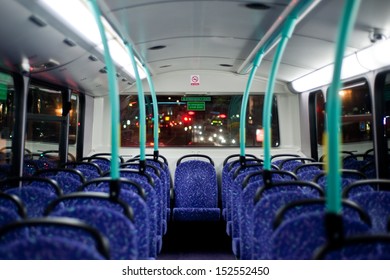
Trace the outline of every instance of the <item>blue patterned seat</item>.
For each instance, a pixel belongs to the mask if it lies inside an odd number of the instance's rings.
[[[271,238],[273,231],[273,220],[278,210],[283,206],[290,202],[306,198],[315,197],[308,194],[305,194],[299,191],[289,191],[291,192],[275,193],[265,196],[254,206],[253,213],[246,212],[246,229],[247,233],[241,237],[246,240],[246,241],[242,247],[243,252],[242,254],[245,259],[272,259],[272,249]]]
[[[104,258],[97,252],[84,244],[58,237],[49,237],[41,236],[33,239],[24,239],[13,242],[4,246],[0,246],[0,259],[5,260],[103,260]]]
[[[0,207],[1,207],[13,212],[21,218],[23,219],[27,217],[27,210],[22,200],[17,196],[11,194],[3,193],[5,192],[0,192]]]
[[[111,259],[120,260],[131,260],[138,259],[138,248],[137,239],[138,237],[137,232],[132,222],[120,212],[105,207],[81,205],[52,212],[51,211],[50,216],[59,217],[67,217],[76,218],[81,220],[100,231],[104,235],[108,238],[110,245],[110,253]]]
[[[279,167],[281,171],[282,170],[293,172],[297,169],[303,165],[304,165],[309,162],[313,163],[315,160],[311,158],[299,157],[291,157],[293,158],[288,158],[283,160],[279,163]]]
[[[156,166],[145,163],[145,174],[151,178],[146,178],[144,175],[139,177],[144,180],[148,180],[154,187],[156,194],[158,198],[158,205],[159,209],[158,214],[158,219],[161,220],[161,229],[159,229],[159,235],[164,235],[167,230],[167,218],[166,211],[168,203],[168,198],[166,194],[166,187],[161,177],[161,171]],[[138,173],[140,169],[140,163],[128,161],[120,166],[124,170],[130,170],[134,171]],[[139,159],[134,159],[134,161],[139,161]]]
[[[229,172],[227,176],[229,177],[227,181],[226,190],[226,216],[225,218],[227,222],[227,226],[226,231],[229,236],[233,236],[233,221],[234,217],[233,217],[235,210],[234,210],[237,198],[239,193],[242,188],[242,184],[245,178],[250,174],[256,172],[260,172],[263,168],[263,164],[253,160],[249,160],[245,162],[245,165],[241,165],[239,164],[234,166]]]
[[[32,219],[17,221],[0,228],[0,259],[60,260],[93,259],[109,259],[109,244],[107,238],[94,228],[83,222],[77,219],[48,217],[50,218],[46,218]]]
[[[120,186],[119,198],[132,207],[134,216],[134,225],[137,230],[138,238],[138,259],[156,258],[156,230],[155,225],[151,231],[152,224],[150,217],[150,210],[147,204],[147,196],[142,189],[141,195],[137,189],[141,187],[132,181],[121,179]],[[110,193],[110,187],[108,182],[101,181],[109,178],[96,179],[103,182],[96,186],[92,184],[84,186],[83,191],[94,191]]]
[[[313,198],[309,199],[304,199],[291,202],[287,204],[280,208],[276,215],[273,223],[273,227],[276,228],[280,226],[284,222],[297,217],[304,214],[317,213],[325,213],[326,207],[326,200],[323,198]],[[358,204],[350,200],[344,199],[341,200],[342,206],[342,215],[347,218],[351,220],[356,220],[361,221],[365,223],[370,227],[372,226],[372,222],[370,217],[366,211]]]
[[[247,247],[245,244],[248,240],[240,234],[246,234],[245,219],[252,214],[254,203],[255,192],[264,185],[263,180],[263,171],[258,171],[241,174],[235,179],[240,183],[241,187],[233,190],[232,195],[234,199],[232,201],[232,235],[233,241],[232,245],[233,251],[238,258],[247,259],[247,253],[245,249],[241,250],[241,246]],[[276,170],[271,170],[272,177],[271,178],[273,182],[282,181],[286,179],[294,180],[296,179],[295,175],[289,172]],[[242,226],[244,230],[240,230]]]
[[[227,197],[226,199],[227,193],[226,195],[228,185],[229,183],[228,182],[230,178],[228,174],[229,174],[230,170],[236,166],[240,166],[240,161],[238,158],[240,158],[240,154],[234,154],[225,158],[222,169],[221,180],[221,191],[222,211],[222,215],[225,220],[226,220],[226,203]],[[253,155],[249,154],[245,154],[245,159],[257,159],[257,157]]]
[[[173,188],[171,174],[168,166],[165,162],[157,161],[153,159],[146,159],[146,163],[150,165],[154,166],[160,170],[161,174],[160,178],[162,185],[163,187],[164,185],[165,198],[167,210],[166,220],[168,221],[170,218],[171,205],[170,204],[170,196],[171,188]]]
[[[138,171],[129,169],[120,169],[120,177],[128,179],[137,183],[144,189],[147,197],[146,201],[150,211],[151,226],[150,230],[156,233],[156,243],[155,241],[156,249],[155,247],[156,254],[161,251],[162,245],[162,234],[163,230],[162,221],[162,203],[158,196],[154,187],[154,180],[147,174],[140,174]]]
[[[0,206],[0,227],[1,227],[9,223],[20,219],[20,216],[14,211],[13,211],[10,209]]]
[[[362,173],[358,171],[354,170],[346,170],[342,169],[341,172],[341,188],[343,193],[343,197],[347,198],[348,197],[352,195],[357,194],[361,192],[370,192],[374,191],[374,189],[369,183],[365,184],[360,184],[358,187],[354,188],[350,191],[349,190],[347,195],[346,195],[344,190],[349,188],[349,185],[353,184],[355,182],[361,181],[366,179],[365,175]],[[326,190],[327,186],[326,175],[325,173],[320,173],[315,179],[316,182]]]
[[[199,160],[192,160],[181,162],[180,158],[175,173],[174,189],[175,195],[173,213],[173,219],[180,221],[197,221],[201,220],[216,221],[220,219],[220,210],[218,207],[218,187],[216,173],[214,166],[212,163]],[[203,155],[195,155],[199,157]]]
[[[83,174],[79,170],[68,168],[55,168],[51,169],[40,170],[34,174],[37,176],[51,178],[56,181],[62,190],[65,194],[77,191],[80,185],[82,185],[85,181]]]
[[[27,211],[27,215],[29,218],[34,217],[42,217],[45,209],[51,201],[56,200],[57,196],[51,192],[32,186],[24,186],[20,188],[12,188],[5,191],[7,194],[11,194],[16,196],[20,198],[25,206]]]
[[[133,211],[131,207],[114,193],[109,194],[100,192],[76,192],[59,197],[48,206],[45,211],[45,215],[48,215],[52,213],[61,213],[61,211],[70,211],[75,208],[87,208],[92,207],[95,209],[102,209],[95,212],[107,212],[111,213],[111,217],[106,217],[106,219],[111,219],[111,227],[117,222],[122,225],[125,218],[128,225],[123,225],[125,227],[131,224],[129,227],[129,231],[123,232],[122,235],[127,238],[126,243],[133,245],[127,249],[129,249],[128,254],[124,256],[120,254],[121,250],[118,254],[113,253],[116,259],[125,259],[129,258],[134,259],[138,258],[138,238],[136,229],[133,224],[134,218]],[[63,209],[58,209],[57,205],[64,204]],[[96,216],[104,217],[107,215],[103,213]],[[113,238],[113,235],[108,236],[108,239]],[[93,214],[93,210],[88,213]],[[94,217],[90,219],[96,219]]]
[[[354,154],[352,155],[346,156],[343,160],[343,168],[346,169],[350,169],[358,171],[359,170],[367,164],[373,161],[374,158],[372,156],[364,154]]]
[[[372,191],[374,192],[362,193],[351,196],[350,195],[350,199],[358,204],[368,213],[371,218],[372,222],[372,233],[382,233],[387,232],[387,223],[390,216],[390,192],[386,191]]]
[[[102,173],[101,169],[100,168],[96,163],[88,162],[71,162],[61,165],[64,167],[68,168],[72,168],[78,170],[82,173],[86,180],[87,181],[91,180],[95,178],[101,177]]]
[[[370,234],[368,235],[364,235],[354,236],[340,240],[333,241],[327,243],[316,251],[314,258],[317,259],[342,260],[390,260],[390,234],[374,235]]]
[[[323,172],[322,168],[324,165],[324,163],[316,162],[314,163],[309,163],[301,165],[295,168],[294,172],[300,180],[305,181],[314,181],[314,180],[317,176]]]
[[[305,214],[293,219],[287,221],[275,230],[271,238],[271,250],[273,259],[302,260],[312,259],[316,249],[323,245],[327,242],[327,235],[325,227],[325,218],[324,214],[313,213],[311,214]],[[354,235],[367,233],[370,228],[366,224],[359,221],[347,219],[343,217],[342,223],[343,221],[344,236],[348,237]]]

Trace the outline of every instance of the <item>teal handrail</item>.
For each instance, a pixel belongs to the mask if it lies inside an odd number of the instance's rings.
[[[144,92],[142,84],[142,81],[139,74],[138,67],[135,58],[134,52],[132,46],[127,42],[125,42],[125,45],[130,57],[133,67],[136,80],[136,85],[138,94],[139,110],[139,134],[140,156],[140,161],[143,162],[145,161],[146,137],[146,114],[145,99]]]
[[[241,157],[245,157],[246,135],[246,118],[247,108],[249,97],[250,91],[254,77],[264,55],[264,49],[261,49],[257,54],[254,60],[252,68],[248,79],[246,88],[243,97],[241,105],[240,120],[240,135],[239,133],[240,141],[240,155]]]
[[[158,103],[154,86],[149,70],[144,66],[144,70],[146,74],[147,79],[151,94],[153,105],[154,126],[153,134],[154,136],[154,148],[155,156],[158,157],[159,137],[159,120]]]
[[[116,71],[111,57],[106,35],[101,19],[101,13],[97,4],[97,0],[89,0],[90,5],[96,22],[98,26],[104,49],[104,55],[105,63],[107,68],[107,72],[109,84],[109,96],[111,108],[111,151],[112,159],[118,159],[119,155],[119,128],[120,124],[119,107],[119,92],[116,77]],[[115,180],[119,178],[119,164],[118,160],[111,160],[111,167],[110,172],[111,178]]]
[[[267,85],[265,96],[264,106],[263,113],[263,122],[264,138],[263,142],[264,156],[264,170],[271,170],[271,128],[272,108],[272,104],[274,92],[274,85],[280,62],[288,41],[292,34],[296,24],[297,18],[296,14],[294,13],[288,17],[284,25],[282,30],[281,39],[277,47],[273,62],[269,79]]]
[[[327,176],[326,209],[328,213],[337,214],[341,213],[341,187],[340,168],[341,164],[340,159],[340,131],[341,101],[338,93],[340,88],[341,82],[340,82],[342,63],[347,42],[352,28],[355,21],[360,3],[360,0],[346,0],[342,15],[342,21],[338,33],[338,37],[332,82],[329,90],[326,105],[326,110],[328,115],[327,128],[327,164],[328,172]]]

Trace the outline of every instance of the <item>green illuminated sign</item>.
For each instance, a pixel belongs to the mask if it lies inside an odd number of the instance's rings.
[[[8,89],[7,85],[3,84],[0,84],[0,101],[4,101],[7,100]]]
[[[204,102],[211,101],[211,97],[207,96],[188,96],[190,97],[185,96],[183,97],[181,97],[181,101],[188,102]]]
[[[187,110],[190,111],[205,111],[205,102],[187,102]]]

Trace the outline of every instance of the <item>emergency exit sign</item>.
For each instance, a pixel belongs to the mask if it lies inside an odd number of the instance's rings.
[[[187,102],[187,110],[190,111],[205,111],[205,102]]]

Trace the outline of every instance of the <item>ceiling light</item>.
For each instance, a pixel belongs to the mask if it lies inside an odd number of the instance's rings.
[[[314,71],[306,75],[291,82],[291,85],[294,91],[299,92],[303,92],[326,85],[330,84],[332,80],[334,64],[331,64],[324,67]],[[343,61],[341,76],[341,79],[345,79],[362,74],[368,71],[368,69],[362,66],[357,57],[355,53],[351,55],[344,58]]]
[[[155,46],[148,48],[150,50],[158,50],[166,48],[166,46],[164,45],[159,45]]]
[[[64,1],[42,0],[38,0],[41,5],[46,9],[54,13],[71,29],[95,45],[102,54],[103,52],[103,46],[100,35],[99,30],[93,15],[86,4],[86,2],[82,0],[68,0]],[[123,67],[123,71],[127,72],[133,79],[135,76],[131,61],[128,55],[125,47],[120,37],[106,20],[102,17],[103,26],[104,26],[109,46],[111,56],[117,65]],[[146,75],[139,60],[136,57],[136,61],[141,79],[145,78]]]
[[[29,18],[29,20],[35,24],[40,27],[44,27],[48,24],[45,21],[34,15],[31,15]]]
[[[266,5],[267,4],[252,2],[254,3],[251,3],[245,4],[245,7],[249,9],[258,10],[265,10],[270,9],[270,6]]]
[[[374,44],[370,47],[363,50],[357,53],[357,57],[360,64],[370,70],[373,70],[381,68],[386,66],[390,64],[390,54],[389,50],[390,46],[390,40],[382,40],[384,41],[379,41]]]
[[[65,38],[63,41],[65,44],[71,47],[77,46],[76,45],[76,43],[72,40],[68,38]]]

